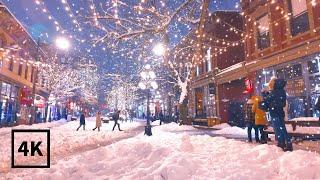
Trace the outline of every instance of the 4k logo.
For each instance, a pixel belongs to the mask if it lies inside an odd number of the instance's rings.
[[[30,130],[22,129],[12,129],[12,168],[50,168],[50,130],[28,129]]]
[[[43,156],[43,155],[40,150],[39,147],[39,146],[42,142],[43,141],[38,141],[36,145],[35,146],[35,142],[33,141],[31,141],[31,156],[34,156],[35,155],[35,151],[38,151],[36,152],[40,155],[38,156]],[[27,145],[28,143],[27,141],[23,141],[21,144],[21,145],[18,150],[18,152],[20,152],[24,153],[24,156],[28,156],[28,154],[29,150]]]

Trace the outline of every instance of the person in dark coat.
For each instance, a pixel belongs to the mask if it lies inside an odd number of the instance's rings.
[[[252,128],[253,130],[254,128],[255,132],[258,132],[258,130],[255,125],[255,115],[252,110],[252,109],[254,102],[251,98],[246,102],[246,104],[244,106],[244,110],[245,120],[247,128],[248,140],[250,142],[252,142]],[[259,142],[259,138],[257,135],[255,138],[256,142]],[[258,133],[254,133],[256,134]]]
[[[83,130],[85,130],[85,116],[83,112],[80,116],[80,126],[77,128],[77,132],[81,126],[83,126]]]
[[[271,119],[274,131],[275,134],[278,140],[278,142],[277,146],[282,148],[285,151],[292,151],[293,149],[291,139],[287,132],[285,124],[285,113],[283,108],[286,106],[287,95],[284,89],[286,85],[286,81],[283,79],[275,79],[273,87],[270,92],[263,100],[261,104],[261,108],[265,110],[270,112]]]
[[[161,110],[159,114],[160,125],[162,125],[162,123],[164,120],[164,116]]]
[[[120,129],[120,123],[119,125],[118,121],[120,117],[120,110],[119,110],[113,115],[113,119],[115,123],[114,124],[112,131],[114,131],[114,130],[116,126],[117,124],[118,126],[119,131],[124,131]]]
[[[317,103],[315,105],[315,109],[320,112],[320,95],[317,100]],[[319,117],[319,122],[320,120],[320,115]]]

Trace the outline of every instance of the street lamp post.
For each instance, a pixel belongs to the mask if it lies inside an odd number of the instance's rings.
[[[151,136],[152,135],[150,119],[150,101],[151,89],[157,89],[158,87],[157,83],[155,81],[156,76],[154,72],[151,70],[150,65],[147,64],[144,69],[141,73],[142,80],[139,84],[140,89],[145,90],[147,90],[147,123],[145,129],[145,134],[149,136]]]

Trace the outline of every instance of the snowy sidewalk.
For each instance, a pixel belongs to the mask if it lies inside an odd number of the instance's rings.
[[[79,125],[79,121],[75,121],[67,122],[64,120],[49,123],[35,124],[31,126],[25,125],[18,126],[11,128],[4,128],[0,129],[0,147],[1,151],[0,156],[0,173],[2,173],[10,171],[11,163],[10,159],[11,157],[11,129],[50,129],[51,137],[51,160],[53,164],[58,160],[67,157],[71,155],[82,153],[96,148],[100,146],[111,144],[117,141],[131,137],[136,135],[142,132],[144,128],[141,123],[137,122],[132,122],[120,123],[121,127],[124,131],[118,131],[117,129],[113,132],[112,130],[113,122],[109,123],[103,123],[100,132],[91,130],[95,127],[95,118],[89,118],[86,122],[86,128],[85,132],[81,127],[78,132],[76,129]],[[29,137],[25,137],[26,139],[31,138]]]
[[[179,126],[173,123],[160,126],[153,127],[153,136],[144,136],[143,133],[133,137],[119,141],[110,145],[104,146],[63,159],[58,160],[50,169],[21,169],[12,171],[5,175],[4,179],[31,179],[29,180],[51,179],[60,180],[65,179],[72,179],[76,180],[85,179],[89,180],[94,179],[125,179],[131,180],[140,179],[144,180],[151,179],[161,179],[180,180],[199,179],[203,180],[210,179],[320,179],[320,155],[316,153],[300,150],[289,152],[284,152],[279,148],[273,145],[262,145],[252,144],[222,137],[211,137],[207,135],[197,135],[189,134],[193,127],[189,126]]]

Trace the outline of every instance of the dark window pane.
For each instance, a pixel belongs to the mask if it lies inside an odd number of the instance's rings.
[[[25,72],[25,79],[28,79],[28,67],[29,69],[28,65],[26,65]]]
[[[268,47],[270,47],[270,39],[269,32],[264,32],[266,33],[258,34],[258,48],[260,49],[264,49]]]
[[[308,61],[308,70],[310,74],[318,73],[319,71],[319,69],[320,61],[316,59],[315,59],[311,61]]]
[[[264,14],[264,15],[258,18],[257,21],[257,44],[259,49],[264,49],[268,47],[270,47],[270,38],[269,27],[269,23],[268,14]]]
[[[22,64],[19,64],[18,73],[19,76],[21,76],[22,72]]]
[[[285,79],[285,70],[283,67],[282,69],[276,70],[276,75],[278,78],[282,78]]]
[[[310,29],[309,24],[308,14],[307,9],[307,4],[306,0],[299,1],[295,0],[289,0],[289,7],[288,7],[291,14],[291,30],[292,36],[296,36],[297,34],[305,32],[309,30]]]

